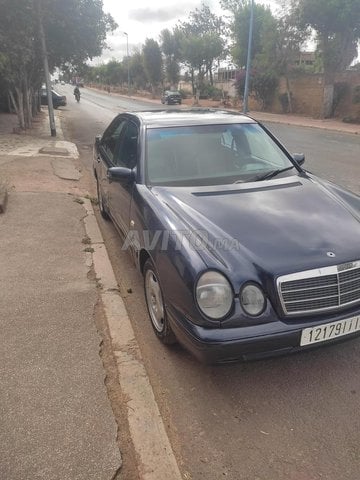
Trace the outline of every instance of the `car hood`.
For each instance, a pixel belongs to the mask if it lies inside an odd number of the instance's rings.
[[[230,270],[239,269],[245,257],[250,260],[251,264],[274,274],[280,274],[341,263],[360,258],[360,198],[358,210],[346,202],[339,194],[315,179],[305,175],[300,175],[266,181],[232,185],[205,187],[154,187],[153,192],[161,203],[173,213],[176,229],[205,232],[207,239],[207,246],[200,254],[209,267],[221,263]]]

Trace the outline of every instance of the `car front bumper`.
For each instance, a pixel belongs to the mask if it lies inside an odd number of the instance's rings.
[[[278,321],[251,327],[225,328],[206,328],[196,325],[173,309],[167,309],[171,326],[179,342],[199,360],[204,363],[228,363],[238,361],[252,360],[288,354],[317,348],[349,340],[360,336],[360,331],[333,339],[304,346],[300,346],[302,329],[345,319],[353,315],[360,315],[360,311],[344,314],[344,313],[308,323],[288,324]]]

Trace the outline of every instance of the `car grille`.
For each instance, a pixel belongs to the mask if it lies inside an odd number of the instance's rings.
[[[323,311],[339,309],[353,304],[360,303],[360,261],[356,261],[341,265],[328,267],[306,271],[279,277],[277,281],[278,290],[282,306],[285,314],[290,315],[296,315],[304,313],[323,312]]]

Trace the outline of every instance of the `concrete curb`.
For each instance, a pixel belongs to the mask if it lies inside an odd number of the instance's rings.
[[[101,286],[100,297],[103,305],[117,367],[120,386],[126,398],[127,418],[131,437],[138,460],[138,472],[141,480],[181,480],[182,476],[179,469],[156,402],[153,391],[144,366],[139,346],[135,338],[134,332],[123,301],[120,295],[118,286],[91,203],[88,199],[84,199],[84,207],[87,213],[84,221],[86,232],[90,239],[93,250],[92,259],[96,276]]]
[[[2,190],[4,191],[0,191],[0,214],[3,213],[5,213],[7,203],[8,195],[7,190]]]

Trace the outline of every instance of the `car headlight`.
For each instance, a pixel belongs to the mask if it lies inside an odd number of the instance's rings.
[[[266,301],[265,297],[261,289],[257,285],[249,283],[243,287],[240,293],[240,299],[241,305],[243,309],[247,314],[253,316],[257,316],[264,312]]]
[[[216,319],[222,318],[228,314],[232,306],[233,300],[233,292],[229,282],[221,273],[214,271],[209,271],[202,274],[197,283],[196,288],[196,297],[197,303],[202,313],[211,318]]]

